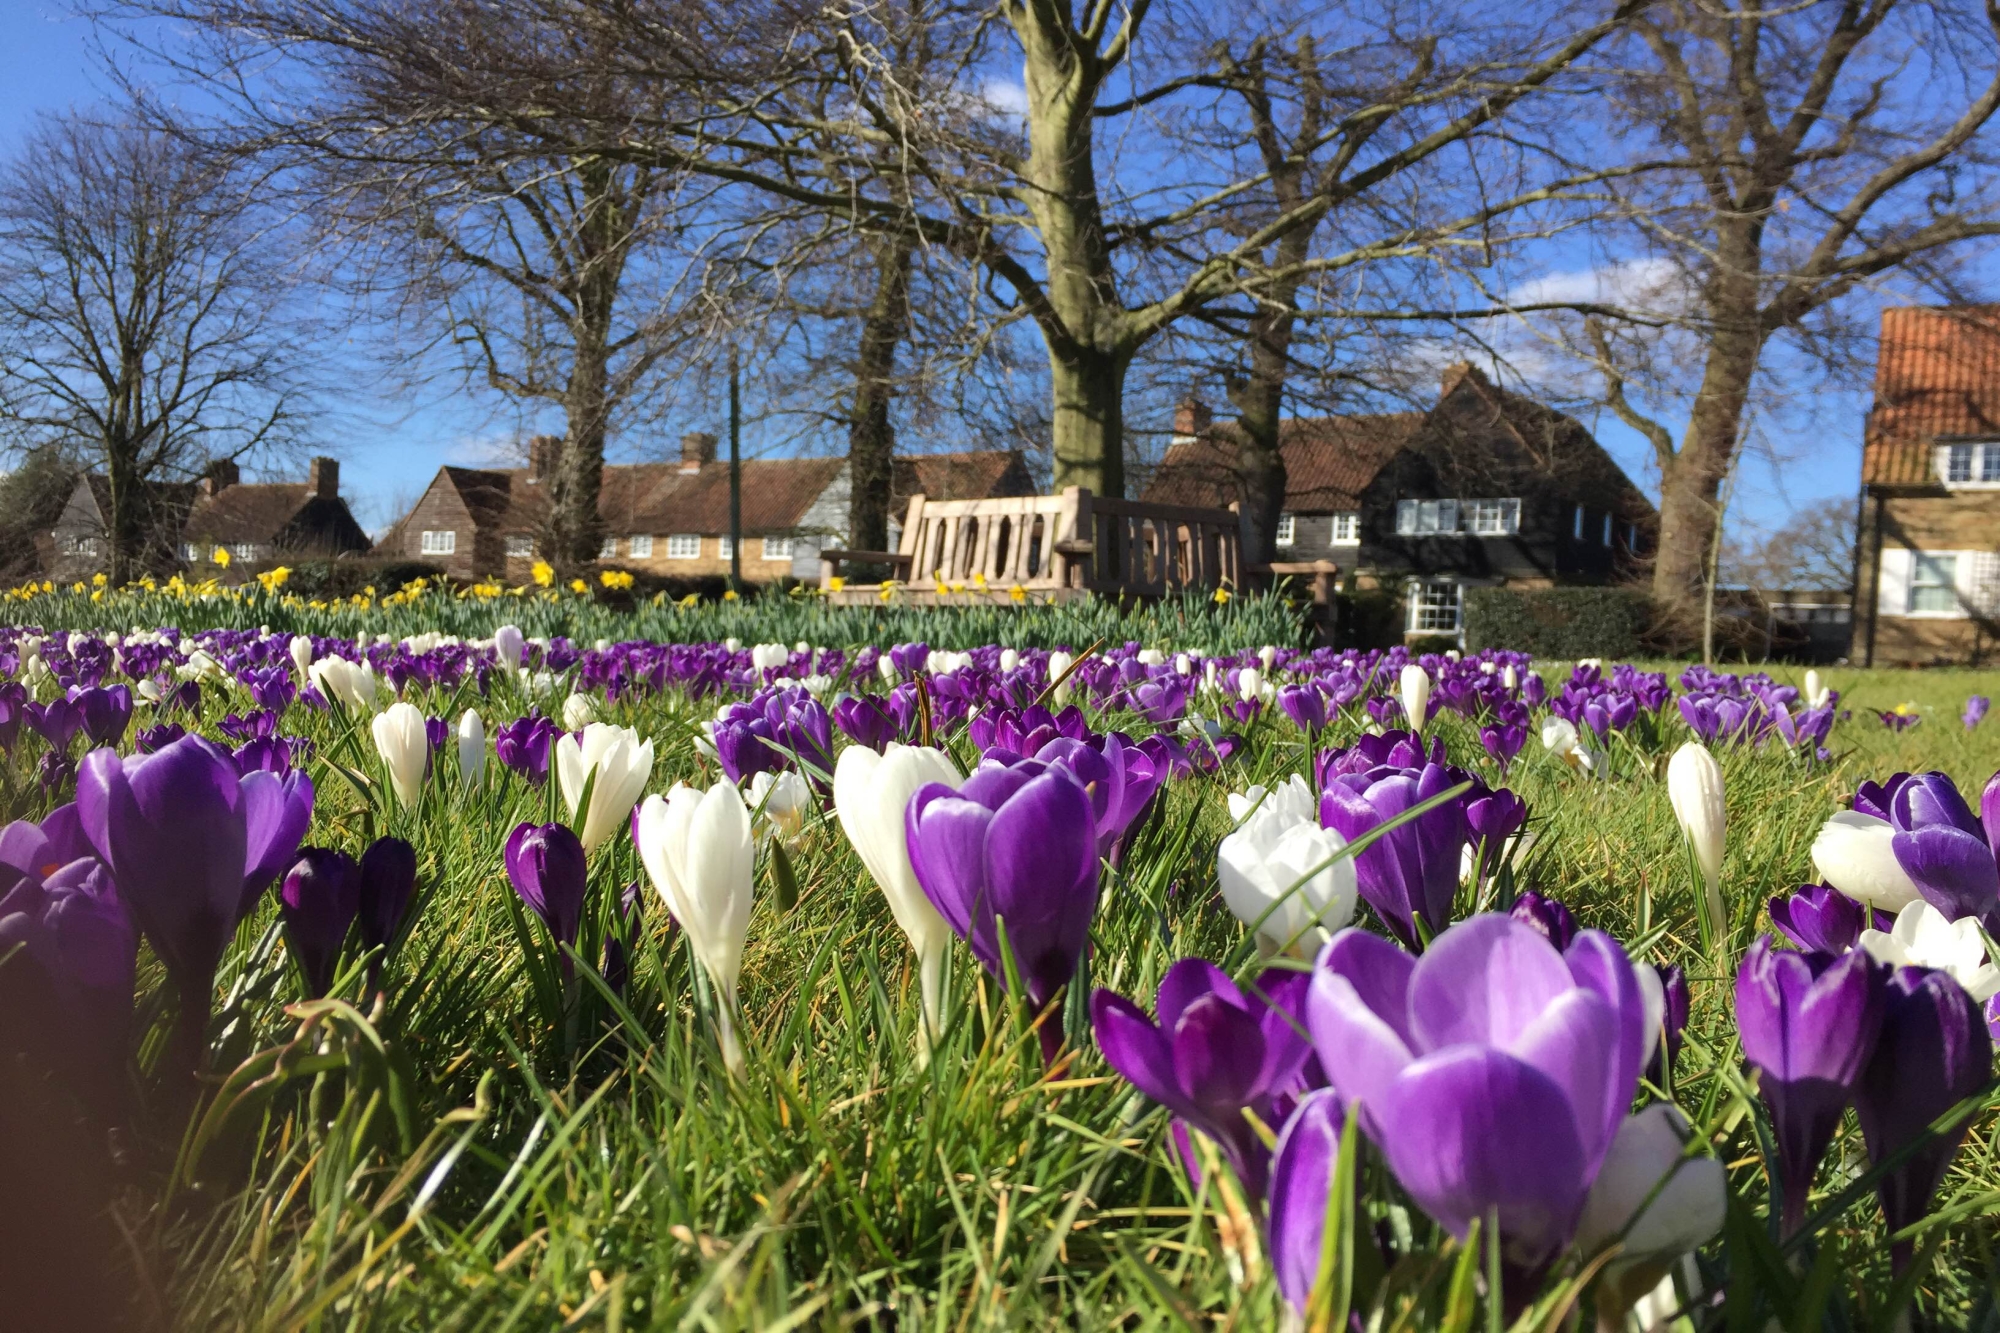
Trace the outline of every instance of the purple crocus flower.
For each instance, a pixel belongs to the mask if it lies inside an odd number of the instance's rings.
[[[1498,763],[1503,775],[1522,749],[1527,741],[1529,718],[1526,709],[1509,701],[1504,701],[1496,709],[1493,721],[1479,729],[1481,746]]]
[[[298,860],[287,873],[277,894],[288,947],[303,977],[308,999],[321,998],[331,988],[340,956],[359,907],[359,870],[353,858],[336,849],[301,847]]]
[[[1316,686],[1309,683],[1302,685],[1285,685],[1276,692],[1278,705],[1310,738],[1325,728],[1327,715],[1325,698]]]
[[[1775,1130],[1782,1183],[1782,1229],[1788,1235],[1802,1223],[1813,1174],[1827,1148],[1853,1090],[1873,1052],[1882,1020],[1882,969],[1861,949],[1838,957],[1775,950],[1768,934],[1753,944],[1738,971],[1735,993],[1736,1014],[1745,1058],[1762,1073],[1760,1092],[1770,1109]]]
[[[1788,896],[1770,899],[1768,909],[1773,925],[1784,938],[1802,950],[1837,955],[1856,947],[1862,930],[1871,928],[1886,932],[1893,928],[1893,916],[1878,909],[1870,909],[1825,884],[1803,885]]]
[[[540,825],[524,822],[514,829],[505,847],[505,869],[517,894],[540,917],[558,946],[574,946],[578,937],[587,885],[587,859],[580,840],[566,825],[555,823]],[[564,976],[571,975],[574,964],[567,953],[562,954]]]
[[[1126,998],[1101,988],[1094,993],[1091,1006],[1096,1040],[1108,1063],[1143,1093],[1216,1141],[1245,1187],[1256,1198],[1264,1194],[1268,1155],[1243,1114],[1247,1107],[1269,1124],[1275,1102],[1300,1091],[1300,1080],[1313,1050],[1295,1026],[1302,1018],[1306,976],[1273,968],[1258,978],[1254,996],[1246,997],[1226,973],[1205,960],[1189,957],[1174,964],[1162,979],[1156,1003],[1157,1023]]]
[[[1314,966],[1307,1021],[1321,1062],[1344,1103],[1359,1101],[1361,1123],[1406,1191],[1425,1212],[1462,1240],[1473,1221],[1497,1211],[1505,1262],[1530,1280],[1562,1251],[1634,1094],[1650,1042],[1645,992],[1623,948],[1603,932],[1583,931],[1561,952],[1531,926],[1507,916],[1484,913],[1443,931],[1420,960],[1374,935],[1350,928],[1333,937]],[[1522,1151],[1523,1126],[1533,1126],[1535,1151]]]
[[[181,989],[181,1052],[192,1068],[200,1059],[214,970],[236,927],[276,875],[292,861],[312,816],[313,788],[303,773],[283,778],[262,771],[240,776],[229,753],[201,737],[185,737],[148,756],[121,759],[110,749],[93,750],[83,761],[76,805],[81,826],[100,858],[109,865],[120,895]]]
[[[1447,925],[1457,888],[1468,830],[1463,805],[1456,801],[1448,801],[1378,837],[1354,858],[1359,891],[1392,932],[1409,947],[1417,948],[1424,934],[1436,935]],[[1384,774],[1342,774],[1324,789],[1320,807],[1320,823],[1351,842],[1407,810],[1454,787],[1464,779],[1458,771],[1431,762],[1417,772],[1395,771]]]
[[[831,721],[854,742],[879,753],[884,752],[888,743],[898,739],[901,734],[897,721],[878,697],[871,695],[851,695],[838,699],[830,711]]]
[[[394,942],[401,930],[415,893],[417,864],[414,848],[404,839],[386,836],[376,839],[364,852],[359,863],[358,925],[363,946],[370,949],[383,948]]]
[[[1488,874],[1497,866],[1509,839],[1518,833],[1525,824],[1528,812],[1526,802],[1509,788],[1487,789],[1482,784],[1475,787],[1462,799],[1469,840],[1485,852],[1480,874]]]
[[[1100,857],[1111,858],[1164,780],[1151,755],[1118,732],[1087,742],[1060,737],[1043,745],[1033,758],[1068,770],[1089,794]]]
[[[20,682],[11,680],[0,684],[0,751],[11,755],[18,738],[18,734],[25,715],[24,711],[28,701],[27,691]]]
[[[1939,771],[1910,777],[1898,786],[1889,800],[1889,820],[1896,830],[1890,845],[1897,861],[1925,899],[1952,921],[1977,917],[1991,933],[2000,933],[2000,868],[1980,819],[1973,814],[1949,777]]]
[[[626,886],[619,896],[614,907],[613,918],[605,935],[602,961],[598,972],[606,985],[614,994],[623,995],[630,980],[629,956],[635,950],[643,920],[644,897],[640,883],[634,880]]]
[[[1529,890],[1518,894],[1508,914],[1533,928],[1559,950],[1566,950],[1579,931],[1578,925],[1569,909],[1559,900]]]
[[[65,753],[82,725],[82,711],[66,697],[59,696],[46,704],[28,702],[23,709],[23,717],[29,727],[40,734],[54,752]]]
[[[918,790],[906,808],[906,839],[915,876],[928,899],[984,966],[1004,987],[1007,971],[1001,954],[998,921],[1004,921],[1009,945],[1033,1006],[1044,1007],[1072,976],[1086,944],[1097,901],[1099,858],[1091,797],[1068,769],[1036,759],[1011,765],[984,763],[958,790],[935,782]],[[1051,1024],[1042,1025],[1044,1053],[1052,1056],[1061,1039]]]
[[[1993,1043],[1976,1002],[1947,972],[1904,967],[1891,976],[1884,987],[1880,1038],[1855,1090],[1855,1104],[1872,1163],[1879,1164],[1922,1135],[1940,1115],[1984,1086],[1992,1070]],[[1890,1232],[1900,1231],[1923,1218],[1951,1160],[1971,1125],[1969,1119],[1930,1141],[1879,1181],[1877,1191]],[[1893,1247],[1898,1269],[1910,1259],[1913,1242],[1904,1240]]]
[[[1663,1003],[1661,1041],[1648,1068],[1647,1076],[1658,1088],[1670,1087],[1673,1066],[1681,1048],[1691,1008],[1691,994],[1684,970],[1679,963],[1655,968],[1659,978]]]
[[[553,747],[559,732],[552,719],[529,714],[497,727],[495,734],[495,755],[501,764],[525,777],[534,787],[546,783]]]
[[[122,738],[131,720],[133,704],[130,688],[121,684],[108,687],[79,688],[70,691],[68,697],[77,712],[81,728],[94,746],[114,745]]]
[[[1333,1186],[1345,1115],[1340,1097],[1333,1089],[1319,1089],[1304,1095],[1279,1134],[1273,1154],[1270,1189],[1269,1230],[1272,1268],[1282,1297],[1303,1317],[1318,1281],[1328,1196]]]
[[[806,777],[822,784],[829,779],[833,769],[832,748],[832,722],[824,706],[802,686],[773,690],[762,707],[768,730],[768,747],[779,762],[774,767],[798,766]]]
[[[104,864],[86,852],[50,870],[45,860],[0,896],[0,955],[22,946],[26,961],[0,970],[7,1015],[50,1064],[69,1078],[76,1092],[106,1117],[118,1116],[125,1083],[121,1075],[129,1040],[136,969],[137,935]],[[25,820],[0,834],[0,842],[11,842],[13,851],[31,851],[34,861],[66,853]]]
[[[886,654],[897,672],[906,679],[922,670],[929,657],[930,649],[927,643],[918,642],[892,646]]]
[[[140,730],[134,737],[134,746],[138,753],[150,754],[187,735],[185,728],[173,722],[161,722],[153,727]]]
[[[1962,715],[1962,721],[1965,729],[1969,731],[1976,728],[1983,720],[1990,708],[1990,700],[1987,696],[1974,694],[1968,697],[1965,703]]]

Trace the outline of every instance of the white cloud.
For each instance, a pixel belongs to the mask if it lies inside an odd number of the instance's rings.
[[[1023,82],[997,77],[984,80],[979,89],[979,97],[997,112],[1022,120],[1027,118],[1029,107],[1027,94]]]
[[[526,443],[517,433],[463,435],[449,442],[444,449],[446,463],[456,466],[482,468],[498,468],[524,466],[527,460]]]
[[[1603,264],[1576,270],[1555,271],[1518,285],[1509,295],[1511,303],[1522,306],[1560,302],[1586,302],[1662,311],[1685,307],[1684,275],[1668,261],[1660,258],[1644,258]]]

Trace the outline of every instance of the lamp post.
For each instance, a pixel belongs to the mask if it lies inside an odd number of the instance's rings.
[[[741,554],[742,538],[740,434],[740,391],[737,353],[732,350],[730,360],[729,399],[729,484],[730,584],[732,591],[741,592]]]

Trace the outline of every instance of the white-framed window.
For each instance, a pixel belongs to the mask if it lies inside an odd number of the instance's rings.
[[[617,540],[615,536],[607,536],[603,541],[599,553],[598,559],[607,559],[614,558],[617,554]]]
[[[629,555],[634,558],[650,558],[653,554],[653,537],[649,535],[631,535],[627,540]]]
[[[1456,582],[1438,581],[1416,582],[1409,586],[1407,628],[1411,633],[1430,634],[1456,634],[1460,631],[1462,603],[1462,586]]]
[[[99,552],[99,544],[96,538],[86,537],[70,537],[63,540],[62,549],[65,555],[95,557]]]
[[[1461,513],[1468,531],[1478,536],[1504,536],[1518,533],[1520,524],[1520,500],[1515,498],[1461,500]]]
[[[505,553],[508,558],[531,558],[534,554],[534,538],[530,535],[516,534],[506,537]]]
[[[1573,515],[1573,538],[1579,541],[1583,540],[1586,516],[1586,509],[1580,505],[1574,508]]]
[[[1636,523],[1629,522],[1625,525],[1626,551],[1636,554],[1639,549],[1639,533]]]
[[[1397,502],[1397,534],[1402,535],[1453,535],[1459,532],[1459,502],[1455,499],[1407,500]]]
[[[181,553],[184,561],[193,562],[199,560],[199,554],[196,544],[191,542],[182,543]]]
[[[456,543],[456,530],[422,530],[420,541],[420,550],[423,555],[447,555],[455,553]]]
[[[2000,487],[2000,442],[1956,442],[1938,446],[1937,466],[1940,478],[1948,486],[1979,487]]]
[[[1613,544],[1614,524],[1614,517],[1608,511],[1603,517],[1601,544],[1609,548]]]
[[[667,537],[666,548],[666,558],[671,559],[698,559],[701,555],[701,537],[696,534],[672,534]]]
[[[254,561],[258,559],[259,547],[254,543],[245,543],[234,543],[230,548],[231,554],[234,559],[245,561]]]
[[[718,558],[725,560],[732,558],[733,550],[732,539],[728,534],[718,537]]]
[[[766,561],[790,561],[793,557],[794,539],[789,537],[763,537],[761,545],[761,558]]]
[[[1295,544],[1296,534],[1296,515],[1282,512],[1278,519],[1274,537],[1274,545],[1281,547],[1289,547]]]
[[[1358,544],[1360,539],[1360,517],[1359,512],[1338,512],[1331,515],[1330,530],[1330,543],[1334,545],[1345,545]]]
[[[1951,614],[1960,611],[1957,593],[1958,553],[1913,552],[1908,587],[1907,611],[1912,614]]]

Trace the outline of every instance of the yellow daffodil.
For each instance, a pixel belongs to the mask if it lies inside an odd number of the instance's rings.
[[[724,591],[723,600],[727,602],[733,602],[739,600],[739,594],[733,589]]]
[[[1027,591],[1023,585],[1017,583],[1008,588],[1008,595],[1015,604],[1025,603]]]
[[[543,560],[536,560],[531,568],[531,576],[536,585],[546,588],[552,585],[554,578],[554,569],[549,563]]]
[[[1218,587],[1213,595],[1213,601],[1219,605],[1225,604],[1230,600],[1231,596],[1229,589]]]
[[[232,558],[228,550],[221,546],[216,546],[211,553],[211,561],[220,568],[227,569],[231,563]]]
[[[108,582],[108,576],[102,572],[93,575],[92,582],[93,586],[100,589],[104,588]]]
[[[832,592],[838,592],[843,591],[846,585],[846,580],[840,576],[834,576],[828,579],[828,590]]]
[[[582,595],[588,593],[588,585],[580,578],[576,578],[571,581],[570,586],[571,591],[578,595]]]

